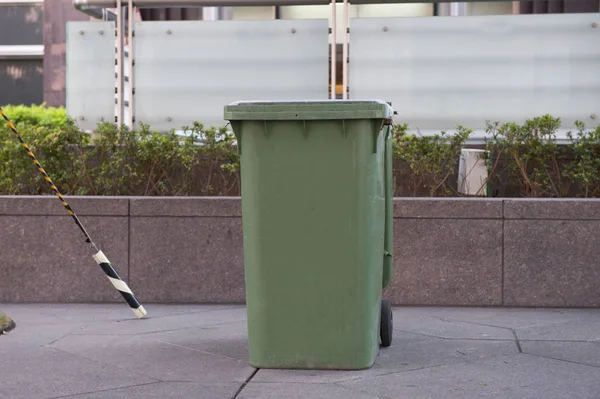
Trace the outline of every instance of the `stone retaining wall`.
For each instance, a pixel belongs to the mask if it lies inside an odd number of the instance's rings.
[[[548,199],[466,199],[396,198],[394,212],[395,276],[384,294],[396,304],[419,305],[600,307],[600,200]],[[244,281],[241,210],[240,198],[234,197],[166,197],[69,197],[70,202],[97,243],[143,303],[240,303],[244,301]],[[93,260],[81,234],[55,197],[43,196],[0,197],[0,302],[118,302],[122,301]]]

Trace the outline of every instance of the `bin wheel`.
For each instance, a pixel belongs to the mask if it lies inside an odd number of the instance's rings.
[[[392,344],[393,326],[393,319],[392,306],[391,301],[387,300],[382,300],[381,305],[381,314],[380,331],[381,345],[384,347],[388,347]]]

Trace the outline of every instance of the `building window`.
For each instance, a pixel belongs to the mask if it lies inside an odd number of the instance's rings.
[[[43,58],[44,54],[43,35],[43,0],[22,1],[16,6],[14,1],[8,1],[0,0],[0,88],[0,105],[39,104],[43,102]]]

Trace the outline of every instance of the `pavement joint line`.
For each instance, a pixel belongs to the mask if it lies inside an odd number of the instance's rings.
[[[378,399],[394,399],[392,398],[387,396],[383,396],[362,390],[363,389],[356,389],[343,386],[334,384],[340,388],[344,389],[351,392],[359,392],[367,395],[373,398]]]
[[[199,325],[184,327],[176,329],[164,330],[160,330],[147,332],[135,333],[80,333],[78,334],[74,333],[71,335],[88,336],[128,336],[147,335],[178,331],[182,331],[195,328],[214,327],[226,325],[231,324],[246,322],[246,320],[238,320],[240,321],[226,322],[215,324]]]
[[[570,323],[579,320],[577,319],[570,320],[559,322],[553,322],[537,324],[530,325],[517,327],[515,328],[507,327],[496,325],[481,323],[463,320],[459,319],[449,318],[444,319],[440,318],[440,320],[445,321],[453,321],[466,323],[471,324],[484,326],[503,329],[509,330],[509,331],[526,329],[547,326],[553,326],[565,323]],[[523,341],[525,340],[520,340]]]
[[[67,323],[58,322],[44,323],[40,325],[54,325],[77,324],[84,323],[89,324],[104,323],[108,320],[71,320],[67,318],[58,310],[50,310],[44,309],[37,313],[39,316],[48,315],[59,318]],[[144,320],[155,319],[188,315],[195,314],[208,313],[233,310],[243,308],[243,305],[230,305],[232,306],[222,305],[227,306],[220,309],[203,310],[186,312],[173,314],[173,313],[150,317]],[[131,321],[137,322],[140,320],[134,319],[119,318],[121,319],[117,319],[109,320],[109,322],[115,323]],[[7,303],[7,305],[24,305],[19,307],[24,307],[29,304]],[[99,307],[103,305],[116,305],[114,304],[82,304],[85,305],[100,305]],[[58,304],[61,305],[70,305],[68,304]],[[0,303],[0,305],[5,305],[4,303]],[[153,304],[149,304],[150,308]]]
[[[242,306],[236,306],[224,307],[220,309],[215,309],[200,311],[183,312],[174,314],[167,314],[156,316],[146,318],[146,320],[163,318],[168,317],[172,317],[188,315],[194,314],[207,313],[226,311],[238,309],[242,309]],[[138,322],[137,319],[126,318],[128,319],[119,319],[115,322]],[[146,306],[151,310],[152,303]]]
[[[77,357],[84,360],[101,365],[109,367],[117,368],[122,370],[126,370],[134,374],[148,378],[155,381],[152,383],[161,382],[166,382],[162,380],[128,368],[122,367],[119,365],[112,364],[93,359],[74,353],[57,348],[53,346],[51,347],[45,347],[48,349],[54,350],[58,352],[64,353],[71,356]],[[146,384],[141,384],[144,385]]]
[[[443,339],[445,338],[443,337],[437,336],[429,334],[419,332],[415,331],[406,330],[402,329],[394,329],[394,331],[406,332],[420,335],[434,338]]]
[[[525,352],[522,354],[538,357],[567,363],[580,365],[595,368],[600,368],[600,366],[581,362],[572,361],[564,359],[552,357],[528,352]]]
[[[125,386],[112,388],[104,389],[93,391],[84,392],[73,394],[52,397],[46,399],[56,399],[71,398],[75,398],[78,396],[87,395],[97,393],[114,391],[115,390],[131,388],[143,386],[147,385],[158,384],[163,383],[163,381],[155,381],[157,382],[153,382],[131,385]]]
[[[160,340],[156,340],[155,342],[157,342],[168,345],[176,347],[201,353],[218,357],[225,359],[235,361],[246,365],[249,363],[238,359],[211,352],[206,351],[199,349],[186,346],[173,343]]]
[[[514,339],[504,338],[474,338],[452,337],[443,337],[414,331],[398,329],[393,330],[395,331],[406,332],[420,335],[439,339],[444,340],[458,340],[481,341],[505,341],[510,342]],[[510,331],[510,328],[505,328]]]
[[[257,374],[260,369],[258,368],[256,368],[246,380],[247,381],[243,382],[239,388],[234,394],[232,398],[233,399],[239,398],[238,397],[239,395],[247,385],[254,377]]]
[[[451,341],[484,341],[505,342],[513,342],[514,340],[515,339],[503,338],[471,338],[451,337],[438,337],[442,340]],[[423,341],[426,342],[428,341]],[[421,342],[416,342],[419,343]]]
[[[446,363],[426,366],[419,367],[402,370],[390,371],[391,372],[380,373],[362,376],[358,376],[353,378],[346,379],[341,381],[336,381],[332,383],[336,385],[352,381],[356,381],[369,378],[375,378],[415,371],[430,369],[434,368],[465,363],[472,361],[472,359],[466,359],[464,360],[454,361],[450,361]],[[324,384],[328,384],[325,381]]]
[[[575,343],[600,343],[600,341],[596,340],[576,340],[556,339],[520,339],[520,342],[554,342]]]
[[[523,353],[523,351],[518,337],[515,329],[511,329],[512,335],[513,333],[515,343],[519,352],[519,353]]]
[[[56,339],[49,343],[40,345],[41,346],[43,347],[54,348],[51,346],[62,340],[72,335],[71,333],[67,333],[67,334],[57,339]]]
[[[509,354],[503,354],[493,355],[489,357],[483,358],[472,358],[460,360],[451,360],[445,363],[441,364],[420,367],[402,370],[399,370],[362,376],[358,376],[340,381],[333,382],[333,384],[341,384],[352,381],[357,381],[362,379],[382,377],[396,374],[400,374],[410,372],[435,368],[446,366],[452,366],[460,364],[470,363],[474,363],[485,360],[496,358],[514,356],[521,354],[522,353],[511,353]],[[505,342],[512,342],[512,340],[505,340]]]
[[[451,321],[460,322],[464,323],[477,325],[490,327],[495,328],[510,330],[514,329],[513,328],[502,326],[480,323],[469,321],[457,319],[450,318],[444,319],[440,318],[440,320],[445,321]],[[533,327],[542,326],[540,325],[534,325]],[[529,326],[527,327],[519,327],[522,328],[529,328]]]

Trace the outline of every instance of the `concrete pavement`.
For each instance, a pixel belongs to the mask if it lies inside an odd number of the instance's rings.
[[[394,311],[394,346],[381,349],[375,366],[367,371],[256,370],[247,364],[246,312],[242,305],[145,305],[149,313],[149,319],[136,320],[125,304],[102,305],[0,304],[0,309],[15,320],[17,328],[0,339],[0,398],[47,399],[53,398],[94,399],[182,398],[209,399],[408,399],[441,398],[600,399],[600,309],[548,309],[396,307]]]

